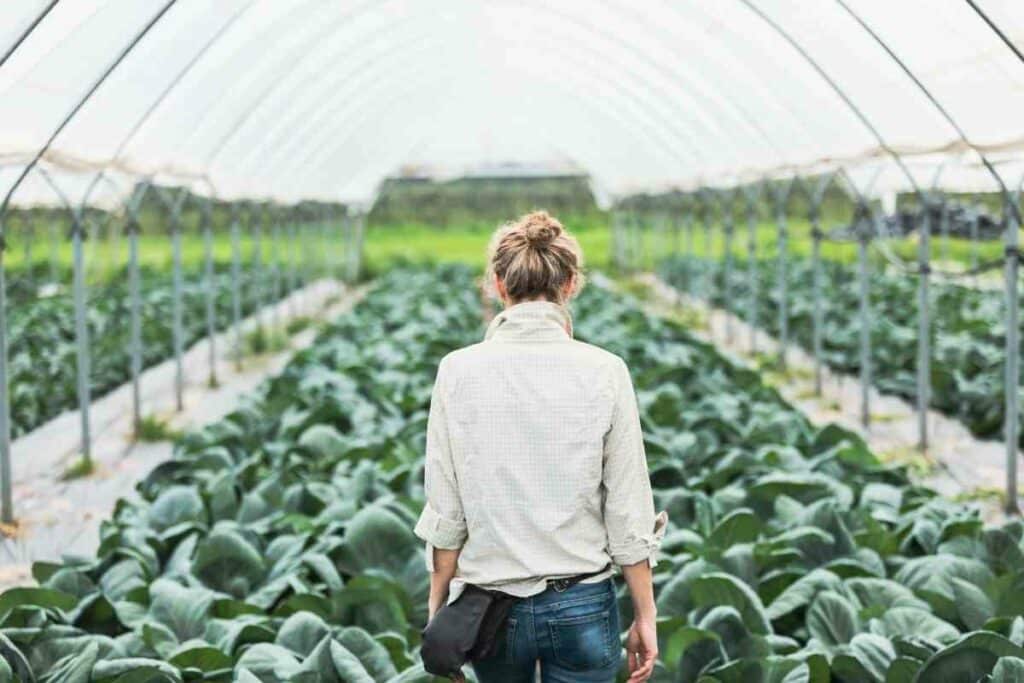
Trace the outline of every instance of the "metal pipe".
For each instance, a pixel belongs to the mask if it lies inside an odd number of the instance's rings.
[[[206,200],[202,203],[200,216],[201,224],[201,230],[204,240],[204,267],[205,273],[204,282],[206,305],[206,328],[208,347],[208,384],[211,388],[218,386],[216,352],[216,290],[211,208],[210,201]]]
[[[12,489],[10,399],[7,329],[7,302],[4,257],[6,246],[4,240],[5,231],[0,223],[0,518],[6,524],[11,524],[14,520]]]
[[[928,420],[927,415],[930,402],[930,334],[929,299],[930,268],[931,196],[924,195],[924,218],[922,222],[918,253],[919,267],[918,310],[918,325],[917,382],[917,401],[919,444],[920,451],[928,450]]]
[[[57,4],[60,0],[50,0],[46,7],[40,12],[12,44],[0,60],[0,69],[8,60],[20,47],[27,38],[46,17],[49,13]]]
[[[679,255],[681,247],[680,225],[679,216],[676,211],[671,211],[670,216],[670,227],[672,234],[672,242],[671,253],[673,257],[677,257]]]
[[[298,305],[299,291],[300,287],[298,269],[298,262],[300,258],[300,246],[298,232],[298,218],[295,210],[289,213],[288,240],[291,247],[289,252],[288,279],[288,286],[290,306],[290,316],[294,319],[299,315]]]
[[[59,254],[60,232],[58,222],[59,210],[55,210],[51,216],[49,223],[49,245],[50,249],[49,258],[50,281],[55,284],[60,278]]]
[[[686,281],[688,293],[692,298],[697,296],[695,284],[696,279],[695,274],[696,263],[695,254],[695,221],[696,195],[691,195],[690,200],[687,204],[686,219]]]
[[[91,400],[89,379],[90,371],[89,337],[87,325],[85,272],[82,217],[78,212],[72,216],[73,224],[72,234],[73,262],[73,296],[75,316],[75,328],[77,363],[77,390],[79,402],[82,443],[82,457],[86,463],[91,462],[90,406]]]
[[[232,251],[231,274],[232,300],[232,325],[234,333],[235,347],[234,353],[236,370],[240,371],[242,367],[243,344],[241,324],[241,256],[239,216],[239,210],[232,206],[232,220],[230,228],[231,247]]]
[[[174,4],[177,0],[168,0],[122,50],[116,58],[91,85],[85,93],[51,133],[47,140],[37,151],[30,162],[25,167],[11,186],[0,204],[0,217],[5,213],[13,195],[28,175],[37,165],[60,134],[112,73],[133,50],[146,34],[155,26]]]
[[[30,285],[34,288],[35,280],[33,250],[33,243],[35,235],[35,213],[29,210],[24,222],[25,232],[24,255],[26,267],[26,274]]]
[[[787,354],[789,342],[788,317],[788,228],[786,206],[791,185],[776,188],[775,194],[776,206],[777,238],[777,285],[779,297],[778,310],[779,343],[778,354],[779,367],[784,371],[787,367]]]
[[[365,222],[366,215],[363,213],[357,214],[356,225],[356,238],[353,252],[353,261],[354,265],[351,279],[353,283],[357,282],[361,274],[362,266],[362,255],[366,229]]]
[[[951,214],[949,198],[944,194],[941,195],[940,207],[942,242],[942,256],[944,261],[948,263],[950,259],[950,230]]]
[[[1019,299],[1018,280],[1020,260],[1019,225],[1016,220],[1016,212],[1007,210],[1005,241],[1005,293],[1006,339],[1004,388],[1005,398],[1005,417],[1006,475],[1005,510],[1008,515],[1019,515],[1018,461],[1020,417],[1019,402],[1020,352],[1019,329]],[[1019,191],[1013,201],[1019,201]]]
[[[704,254],[703,262],[707,270],[707,275],[702,281],[703,294],[708,306],[709,316],[713,315],[717,286],[715,280],[715,267],[712,236],[713,228],[713,198],[709,190],[704,189],[701,193],[703,204],[702,222],[704,230],[703,248]],[[709,330],[714,336],[714,325],[709,325]]]
[[[183,291],[182,256],[180,215],[175,211],[171,217],[172,259],[172,277],[173,281],[172,304],[172,339],[175,362],[175,402],[177,411],[182,411],[184,406],[183,394],[184,390],[183,348],[183,305],[182,301]]]
[[[820,222],[820,207],[812,203],[810,215],[812,244],[812,340],[814,371],[814,391],[816,396],[821,396],[823,387],[822,370],[823,340],[822,281],[821,245],[823,235]]]
[[[270,266],[272,274],[271,291],[271,324],[273,329],[277,330],[281,329],[280,311],[281,289],[281,267],[280,216],[277,210],[271,209],[269,213],[270,223]]]
[[[262,236],[263,224],[266,218],[267,210],[265,204],[260,210],[258,216],[250,222],[251,235],[250,270],[250,280],[255,313],[258,325],[262,329],[264,325],[265,292],[263,286],[262,258],[263,254]]]
[[[824,235],[821,229],[821,209],[825,196],[836,176],[830,174],[820,180],[809,198],[809,217],[811,225],[812,249],[812,287],[813,293],[812,326],[812,345],[814,360],[814,390],[816,395],[821,396],[823,383],[822,377],[823,337],[824,314],[822,306],[822,270],[821,245]]]
[[[870,238],[869,229],[871,217],[868,207],[864,207],[863,214],[857,225],[859,289],[860,365],[861,405],[861,423],[867,429],[870,425],[870,389],[872,378],[871,347],[871,325],[869,291],[868,249]]]
[[[970,259],[972,271],[977,269],[979,262],[978,247],[981,209],[982,205],[979,203],[975,203],[974,212],[970,225],[970,232],[971,248]],[[974,280],[977,281],[977,275]]]
[[[622,256],[621,213],[618,209],[613,209],[611,216],[611,227],[612,253],[611,255],[613,268],[615,272],[621,274],[623,269]]]
[[[730,344],[734,341],[733,317],[728,310],[731,306],[733,301],[732,292],[733,247],[734,221],[734,215],[733,196],[730,190],[726,195],[727,199],[723,205],[724,231],[724,255],[723,292],[725,300],[723,307],[726,311],[726,325],[725,330],[726,342]]]
[[[141,306],[139,260],[139,225],[134,215],[130,214],[128,229],[129,253],[128,274],[129,278],[130,348],[130,366],[132,386],[133,424],[133,433],[136,439],[140,437],[142,416],[140,381],[142,369],[142,341]]]
[[[758,271],[759,265],[757,259],[757,192],[753,189],[749,189],[745,192],[747,201],[748,247],[747,279],[748,283],[748,308],[749,332],[750,336],[749,343],[751,353],[756,353],[758,345],[759,307],[758,296]]]

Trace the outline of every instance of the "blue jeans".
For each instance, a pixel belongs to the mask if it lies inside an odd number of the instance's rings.
[[[541,679],[544,683],[612,683],[621,665],[620,623],[613,580],[608,579],[597,583],[579,583],[560,593],[551,587],[540,594],[518,601],[511,611],[504,637],[500,637],[497,650],[489,657],[473,663],[473,669],[481,683],[533,683],[536,665],[540,661]]]

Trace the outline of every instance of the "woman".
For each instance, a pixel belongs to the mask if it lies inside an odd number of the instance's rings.
[[[583,285],[582,254],[577,242],[551,215],[539,210],[498,229],[491,241],[487,277],[506,307],[491,321],[483,342],[449,353],[440,364],[432,396],[427,433],[425,474],[426,504],[414,531],[426,544],[426,561],[431,574],[429,616],[457,597],[466,583],[519,596],[495,653],[472,664],[481,683],[532,682],[538,661],[544,682],[613,681],[621,665],[620,628],[611,565],[620,566],[632,598],[634,619],[625,644],[630,681],[648,680],[658,654],[651,572],[667,521],[665,512],[655,515],[635,395],[626,363],[611,353],[573,339],[571,321],[565,305]]]

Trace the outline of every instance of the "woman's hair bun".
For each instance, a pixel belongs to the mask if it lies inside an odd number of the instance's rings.
[[[541,210],[529,213],[521,219],[523,233],[527,241],[532,247],[539,248],[545,247],[552,243],[563,231],[563,225],[546,211]]]

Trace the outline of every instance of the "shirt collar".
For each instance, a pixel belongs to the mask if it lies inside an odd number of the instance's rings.
[[[570,314],[565,306],[549,301],[540,300],[522,302],[509,307],[498,314],[490,323],[485,334],[485,340],[518,341],[558,341],[571,339],[572,322]]]

